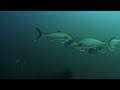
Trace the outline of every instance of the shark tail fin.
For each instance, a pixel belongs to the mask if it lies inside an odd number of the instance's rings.
[[[35,28],[39,34],[34,40],[35,41],[36,41],[40,38],[41,38],[43,34],[39,28],[37,27],[35,27]]]
[[[115,39],[115,37],[112,37],[104,42],[108,43],[107,44],[108,48],[112,51],[114,51],[112,46],[110,44],[113,39]]]

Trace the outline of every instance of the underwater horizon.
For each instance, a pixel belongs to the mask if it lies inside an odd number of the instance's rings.
[[[39,35],[38,34],[38,33],[35,29],[36,26],[38,26],[44,35],[44,33],[49,33],[53,32],[60,31],[66,32],[70,34],[75,38],[86,37],[91,37],[102,41],[108,39],[112,37],[117,37],[115,38],[120,39],[120,11],[0,11],[0,34],[1,44],[0,65],[0,79],[54,79],[58,78],[85,79],[120,79],[120,43],[115,49],[115,51],[111,51],[104,53],[92,54],[92,55],[87,53],[81,52],[78,50],[73,49],[64,47],[61,43],[49,39],[45,37],[39,38],[37,42],[33,42],[34,38]],[[68,77],[66,75],[67,73]]]

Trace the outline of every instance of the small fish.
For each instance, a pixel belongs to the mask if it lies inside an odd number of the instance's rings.
[[[37,27],[35,27],[35,28],[39,34],[34,40],[35,41],[42,37],[47,37],[51,40],[63,41],[61,42],[63,43],[72,39],[73,38],[72,35],[66,32],[60,31],[53,32],[47,33],[42,33],[41,30]]]

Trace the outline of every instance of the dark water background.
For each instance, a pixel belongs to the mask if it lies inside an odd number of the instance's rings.
[[[68,68],[72,70],[73,74],[73,78],[77,79],[81,79],[108,78],[120,78],[120,47],[117,47],[116,51],[114,52],[110,52],[103,54],[90,55],[86,53],[80,53],[79,51],[62,47],[61,43],[56,45],[56,43],[55,42],[51,42],[49,39],[45,38],[41,38],[37,43],[33,43],[33,40],[38,34],[34,28],[35,24],[39,26],[43,32],[51,32],[55,31],[60,30],[71,33],[74,37],[84,37],[88,36],[93,37],[97,39],[103,40],[115,36],[120,39],[120,12],[110,11],[112,12],[104,11],[0,11],[0,66],[0,79],[15,79],[19,78],[28,79],[41,79],[54,78],[54,74],[64,71]],[[20,60],[17,64],[17,60],[19,59]]]

